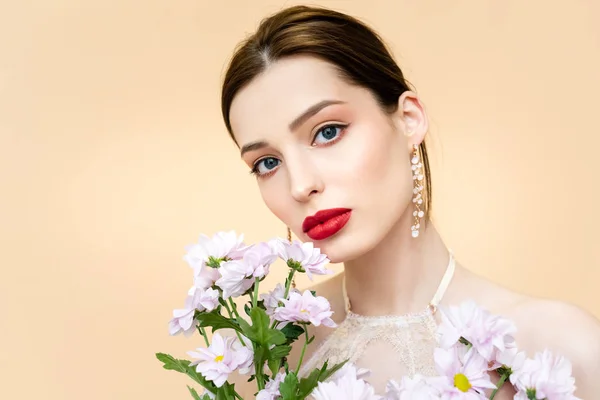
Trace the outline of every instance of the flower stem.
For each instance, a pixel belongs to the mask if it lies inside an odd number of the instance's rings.
[[[210,345],[210,341],[209,343],[208,337],[206,333],[206,331],[204,327],[198,327],[198,328],[200,332],[204,338],[207,347],[211,346]]]
[[[286,285],[284,294],[283,298],[287,300],[288,298],[289,293],[292,281],[296,270],[290,267],[290,271],[288,277],[286,281]],[[274,320],[273,321],[271,325],[271,329],[274,329],[277,324],[278,321]]]
[[[300,370],[305,353],[309,340],[308,331],[307,326],[304,327],[305,335],[305,339],[306,339],[302,349],[300,357],[298,361],[297,367],[295,372],[297,376],[298,375]]]
[[[296,271],[295,269],[291,268],[287,279],[286,284],[284,295],[284,298],[287,299],[293,278]]]
[[[498,387],[491,393],[490,400],[493,400],[497,393],[501,388],[504,384],[508,378],[510,374],[509,372],[504,372],[506,373],[502,374],[496,386]]]
[[[234,320],[236,319],[233,314],[230,307],[228,306],[227,302],[223,302],[223,304],[225,307],[231,319]],[[240,334],[236,329],[235,331],[237,336],[241,343],[241,344],[246,346],[246,344],[242,339],[242,338]],[[234,306],[234,310],[237,315],[237,309],[236,311]],[[232,298],[229,298],[230,302],[234,302],[230,299]],[[238,317],[239,319],[239,314]]]
[[[252,297],[251,295],[253,308],[256,308],[257,306],[258,299],[259,295],[259,278],[255,278],[254,290],[254,294]]]
[[[237,306],[231,297],[228,299],[231,305],[233,312],[237,319],[241,319],[241,318],[237,310]]]

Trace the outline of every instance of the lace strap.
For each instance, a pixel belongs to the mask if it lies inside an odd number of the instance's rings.
[[[439,304],[447,290],[452,279],[455,271],[456,265],[454,256],[452,250],[449,250],[449,262],[443,277],[432,299],[428,305],[432,312],[435,313]],[[343,277],[342,290],[345,306],[346,313],[350,312],[350,302],[347,294],[346,285],[346,277],[344,273]]]

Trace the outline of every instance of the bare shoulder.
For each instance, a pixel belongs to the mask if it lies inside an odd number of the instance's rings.
[[[512,310],[506,310],[505,315],[514,321],[519,333],[517,339],[520,347],[526,350],[539,351],[546,348],[569,359],[577,369],[578,365],[595,369],[600,374],[600,321],[590,313],[575,305],[562,301],[529,297],[523,297]]]
[[[473,288],[474,299],[493,313],[504,316],[514,322],[517,330],[515,337],[518,347],[530,356],[547,349],[556,355],[562,356],[571,362],[578,389],[576,394],[581,398],[592,398],[600,392],[600,382],[597,378],[600,374],[600,321],[589,312],[578,306],[562,301],[535,297],[516,292],[483,278],[463,271],[461,283]]]
[[[518,346],[530,356],[547,349],[557,356],[563,356],[572,364],[577,390],[576,395],[580,398],[591,398],[600,392],[600,383],[597,378],[600,374],[600,321],[588,312],[577,306],[561,301],[528,297],[521,300],[514,309],[506,313],[507,317],[513,320],[517,328],[516,338]]]

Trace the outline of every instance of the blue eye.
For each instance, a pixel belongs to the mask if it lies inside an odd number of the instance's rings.
[[[328,125],[323,127],[319,130],[315,136],[313,143],[316,144],[325,144],[333,141],[339,138],[345,126],[341,125]]]
[[[253,168],[251,172],[259,176],[265,175],[273,171],[281,162],[281,161],[276,158],[272,157],[267,157],[262,159],[255,163]]]

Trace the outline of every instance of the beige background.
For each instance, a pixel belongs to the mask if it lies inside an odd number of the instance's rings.
[[[285,227],[269,214],[219,117],[220,76],[235,44],[267,14],[295,1],[113,0],[3,1],[0,13],[0,227],[2,277],[0,281],[1,346],[0,399],[187,399],[187,377],[162,370],[153,353],[163,351],[182,357],[202,341],[168,336],[166,327],[173,308],[180,307],[191,282],[191,270],[182,262],[183,248],[203,233],[235,228],[253,242],[285,234]],[[598,233],[600,214],[598,94],[600,90],[600,3],[594,0],[562,1],[473,0],[379,1],[319,1],[351,13],[374,25],[391,45],[400,63],[427,105],[432,121],[435,221],[449,244],[466,266],[515,289],[574,302],[600,317]],[[280,268],[270,282],[282,277]]]

